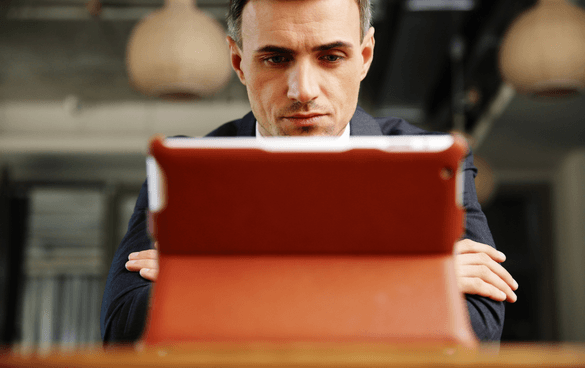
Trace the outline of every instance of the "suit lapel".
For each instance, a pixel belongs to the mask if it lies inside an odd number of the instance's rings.
[[[238,127],[237,134],[237,136],[248,137],[255,137],[256,133],[255,125],[256,121],[256,119],[252,112],[250,112],[242,118]]]
[[[355,111],[354,115],[350,121],[350,136],[370,136],[383,135],[380,127],[376,120],[368,114],[360,107],[358,106]]]

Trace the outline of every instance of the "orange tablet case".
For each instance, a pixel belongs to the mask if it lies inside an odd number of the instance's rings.
[[[457,197],[457,173],[467,148],[463,140],[457,136],[449,148],[439,152],[387,152],[376,149],[356,149],[340,152],[273,152],[251,148],[214,149],[210,148],[169,148],[161,138],[152,139],[149,154],[156,159],[160,172],[164,202],[161,209],[150,214],[152,236],[159,242],[160,272],[153,293],[149,318],[143,341],[149,344],[192,341],[320,341],[435,342],[476,346],[464,299],[457,289],[453,264],[453,245],[463,233],[464,215]]]

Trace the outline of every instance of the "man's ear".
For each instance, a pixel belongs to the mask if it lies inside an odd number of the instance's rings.
[[[372,26],[368,31],[365,36],[361,46],[361,53],[363,60],[362,70],[360,80],[363,80],[366,76],[373,60],[374,52],[375,40],[374,35],[375,31]]]
[[[232,38],[228,36],[226,39],[228,43],[230,51],[230,55],[231,63],[232,67],[238,76],[242,84],[246,85],[244,73],[241,67],[242,58],[240,49],[236,42]]]

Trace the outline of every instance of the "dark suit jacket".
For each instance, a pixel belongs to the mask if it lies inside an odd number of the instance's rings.
[[[129,223],[128,230],[115,255],[110,269],[102,302],[100,323],[102,338],[105,342],[125,342],[138,340],[145,325],[151,282],[144,279],[137,273],[127,271],[124,265],[130,253],[151,248],[147,230],[148,191],[146,181],[142,187],[132,216]],[[487,298],[475,295],[466,295],[467,303],[473,329],[480,340],[499,340],[502,332],[504,316],[504,304]],[[464,198],[464,205],[466,209],[466,229],[464,237],[482,243],[495,247],[486,219],[477,200],[474,181],[477,170],[473,165],[471,152],[466,159],[464,170],[465,179]],[[411,125],[401,119],[393,118],[373,118],[358,107],[350,122],[351,136],[368,135],[410,135],[433,134]],[[224,124],[212,132],[207,136],[233,136],[248,137],[255,136],[255,117],[250,113],[243,118]]]

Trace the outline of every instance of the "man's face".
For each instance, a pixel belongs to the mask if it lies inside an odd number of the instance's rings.
[[[261,134],[266,136],[325,135],[340,135],[351,118],[357,105],[360,83],[366,75],[373,57],[374,40],[372,27],[361,44],[359,10],[356,0],[250,0],[244,7],[242,17],[242,46],[241,50],[229,37],[232,64],[242,83],[246,86],[253,113],[258,121]]]

